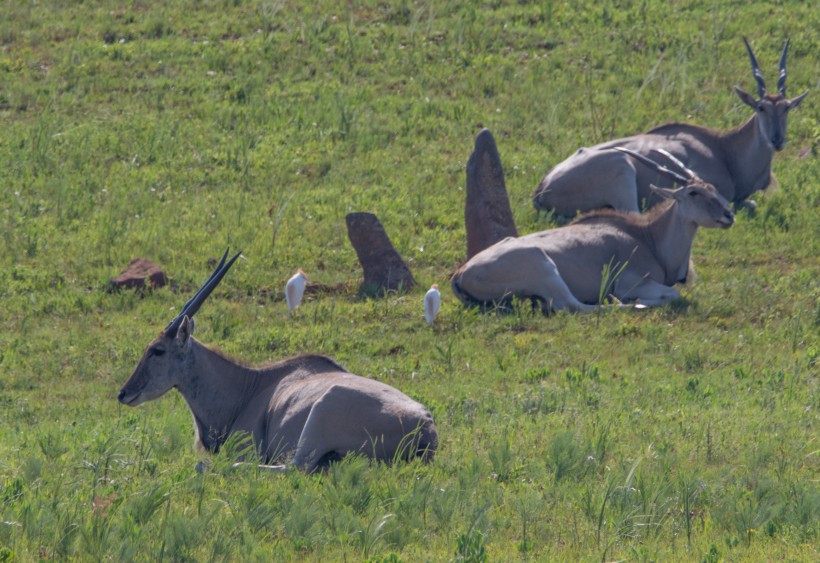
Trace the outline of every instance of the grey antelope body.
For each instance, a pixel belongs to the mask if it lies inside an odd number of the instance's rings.
[[[658,172],[671,176],[685,185],[679,189],[654,188],[659,196],[672,201],[655,207],[645,215],[611,210],[600,210],[583,215],[568,225],[516,238],[509,237],[475,255],[453,275],[452,284],[455,294],[466,304],[485,304],[503,301],[514,295],[539,300],[545,310],[591,311],[602,298],[612,294],[622,302],[636,302],[648,306],[663,305],[679,297],[679,292],[671,286],[685,279],[688,271],[692,242],[699,226],[729,228],[734,220],[729,204],[713,187],[701,181],[685,168],[686,178],[636,153],[631,153],[633,157],[651,166]],[[607,269],[610,276],[604,278]]]
[[[647,156],[652,150],[662,149],[673,155],[706,182],[711,184],[736,207],[755,207],[755,203],[748,199],[754,192],[764,189],[770,184],[773,154],[786,146],[787,113],[799,105],[808,91],[792,99],[787,99],[785,90],[787,41],[781,56],[778,94],[768,94],[753,51],[746,41],[746,46],[758,87],[760,100],[736,86],[734,90],[743,102],[756,111],[745,123],[725,133],[685,123],[670,123],[641,134],[580,149],[566,160],[555,166],[540,183],[534,194],[534,204],[537,209],[551,210],[560,215],[573,216],[578,212],[607,207],[629,211],[638,211],[645,206],[650,207],[658,202],[651,192],[650,185],[670,186],[669,181],[661,178],[654,171],[637,167],[627,156],[611,149],[622,146]]]
[[[134,372],[119,393],[120,403],[135,406],[157,398],[175,387],[184,397],[193,415],[197,445],[214,454],[231,434],[244,433],[251,438],[258,454],[267,464],[285,462],[307,471],[313,471],[350,453],[360,453],[377,460],[390,461],[418,456],[425,460],[431,460],[439,441],[431,415],[425,407],[391,386],[352,374],[330,359],[319,355],[306,355],[259,367],[246,366],[199,342],[192,335],[194,327],[193,315],[239,254],[226,265],[224,258],[212,277],[159,336],[149,344]],[[285,465],[263,465],[271,469],[284,469]]]

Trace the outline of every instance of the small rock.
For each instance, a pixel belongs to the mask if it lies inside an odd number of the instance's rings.
[[[136,258],[131,261],[126,269],[120,274],[110,280],[109,285],[112,290],[136,288],[138,290],[146,288],[146,280],[150,289],[156,289],[167,285],[167,277],[160,267],[156,264],[149,260],[141,258]]]

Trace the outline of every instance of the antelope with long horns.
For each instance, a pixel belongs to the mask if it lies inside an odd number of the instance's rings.
[[[289,464],[310,473],[351,453],[363,454],[373,459],[387,462],[418,457],[425,461],[432,459],[438,444],[438,435],[430,413],[425,407],[391,386],[350,373],[331,359],[318,355],[305,355],[258,367],[249,367],[198,341],[193,336],[195,314],[240,254],[227,261],[227,250],[213,274],[161,333],[146,348],[134,372],[119,392],[118,400],[132,407],[157,398],[175,387],[185,399],[193,416],[197,447],[215,454],[230,435],[239,432],[250,438],[265,469],[284,470]]]
[[[583,312],[596,310],[603,297],[613,296],[620,302],[619,306],[633,302],[647,306],[660,306],[679,298],[679,291],[672,286],[684,280],[688,274],[692,244],[698,228],[730,228],[735,220],[728,201],[675,158],[671,158],[679,173],[631,150],[618,148],[617,152],[627,158],[634,158],[657,173],[684,185],[678,189],[654,188],[658,195],[668,201],[643,214],[612,210],[596,210],[581,216],[568,225],[516,238],[508,237],[473,256],[453,275],[451,282],[455,295],[466,304],[484,306],[503,303],[513,296],[528,298],[540,303],[545,312],[563,310]]]
[[[652,151],[662,149],[675,156],[704,181],[711,184],[737,208],[756,208],[755,202],[749,198],[752,194],[769,186],[772,177],[771,168],[774,153],[786,147],[787,114],[802,102],[809,90],[790,100],[786,95],[786,60],[789,43],[788,39],[782,50],[777,94],[768,93],[757,60],[749,43],[744,39],[757,87],[759,100],[736,85],[734,90],[742,102],[754,109],[754,114],[741,125],[724,133],[691,124],[671,123],[654,128],[646,133],[607,142],[579,150],[569,158],[555,166],[540,183],[533,196],[536,209],[553,211],[558,215],[573,216],[578,212],[601,208],[609,208],[633,211],[652,206],[660,201],[651,191],[650,185],[670,186],[670,180],[650,169],[637,166],[624,154],[611,149],[621,146],[646,156]]]

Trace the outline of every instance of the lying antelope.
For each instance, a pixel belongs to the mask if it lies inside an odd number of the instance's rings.
[[[685,176],[629,149],[618,149],[684,186],[676,189],[652,187],[657,195],[671,201],[657,206],[644,215],[614,210],[600,210],[587,213],[565,226],[516,238],[508,237],[475,255],[456,272],[451,280],[454,293],[467,304],[503,303],[513,295],[540,301],[544,312],[561,310],[578,311],[593,311],[602,298],[610,294],[623,303],[634,302],[648,306],[663,305],[680,297],[679,292],[671,286],[686,279],[692,244],[698,227],[728,228],[734,223],[734,217],[727,200],[711,185],[702,181],[672,156],[672,160]]]
[[[756,111],[745,123],[727,132],[721,132],[683,123],[666,124],[642,134],[607,142],[587,148],[582,148],[566,160],[555,166],[540,183],[534,194],[534,206],[540,210],[553,210],[557,215],[572,216],[581,211],[607,207],[635,212],[658,203],[651,190],[650,183],[669,186],[649,169],[636,167],[627,156],[611,149],[621,146],[645,155],[653,150],[662,149],[674,155],[706,182],[715,186],[719,192],[737,208],[746,207],[754,210],[755,202],[748,199],[753,193],[766,188],[771,182],[771,165],[774,153],[783,149],[786,143],[787,113],[801,103],[808,91],[792,99],[786,98],[786,57],[789,44],[787,39],[781,55],[777,95],[768,93],[754,53],[744,38],[758,88],[759,100],[736,85],[735,91],[743,103]]]
[[[419,457],[426,461],[432,459],[438,443],[438,435],[430,414],[424,406],[387,384],[352,374],[331,359],[318,355],[305,355],[258,367],[246,366],[199,342],[193,337],[194,315],[240,254],[225,263],[227,251],[215,271],[159,336],[149,344],[134,372],[119,392],[118,400],[131,407],[158,398],[174,387],[184,396],[193,415],[197,447],[215,453],[231,434],[241,432],[250,436],[260,458],[267,463],[278,463],[290,458],[289,465],[311,472],[351,453],[360,453],[381,461]],[[265,469],[284,470],[286,465],[261,465]]]

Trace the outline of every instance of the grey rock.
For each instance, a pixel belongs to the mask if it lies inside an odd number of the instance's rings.
[[[467,239],[467,259],[495,243],[509,236],[518,237],[506,188],[500,156],[494,139],[489,129],[484,128],[476,137],[474,150],[466,164],[467,187],[466,191],[465,220]]]

